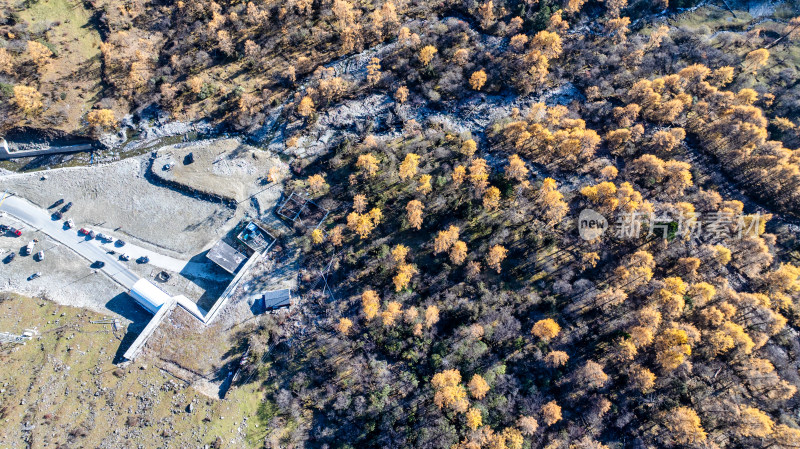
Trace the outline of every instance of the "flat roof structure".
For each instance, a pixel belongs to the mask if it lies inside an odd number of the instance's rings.
[[[242,242],[255,252],[260,252],[264,250],[274,242],[274,237],[268,232],[254,222],[250,221],[237,237]]]
[[[284,307],[289,307],[291,303],[291,289],[282,289],[263,293],[262,298],[265,310],[268,311]]]
[[[206,255],[206,257],[231,274],[235,274],[239,268],[248,257],[223,241],[219,241],[209,251]]]

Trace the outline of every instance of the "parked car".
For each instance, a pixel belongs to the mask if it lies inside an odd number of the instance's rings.
[[[63,213],[61,211],[57,211],[52,214],[53,219],[58,220],[62,218],[63,217]]]
[[[70,229],[74,227],[74,221],[72,219],[68,219],[65,223],[65,224],[69,230]]]
[[[70,202],[66,204],[61,210],[62,213],[65,213],[70,210],[73,204],[74,203]]]
[[[119,257],[120,260],[124,261],[128,261],[130,260],[130,256],[128,254],[124,253],[122,253]]]
[[[39,251],[36,255],[36,257],[38,260],[39,261],[43,261],[44,259],[44,253],[43,251]]]
[[[10,228],[6,225],[0,225],[0,232],[4,233],[8,231]]]
[[[59,199],[50,207],[52,208],[57,207],[64,203],[64,199]]]
[[[119,241],[118,239],[116,245],[120,247],[121,247],[125,246],[126,242],[125,241],[120,239]]]
[[[5,263],[9,263],[15,259],[16,255],[16,253],[15,252],[11,252],[5,259]]]
[[[97,233],[96,236],[97,240],[105,240],[105,235],[101,233]]]
[[[89,230],[85,228],[82,228],[77,232],[81,235],[88,235],[90,231]]]
[[[147,256],[143,256],[137,259],[137,263],[144,264],[149,263],[149,257]]]
[[[41,272],[35,272],[37,273],[33,273],[28,279],[29,281],[37,278],[41,276]]]
[[[88,235],[90,239],[94,239],[96,235],[94,231],[90,230],[88,234]]]
[[[25,250],[25,255],[29,255],[33,253],[32,252],[35,246],[35,242],[33,241],[31,241],[26,245]]]
[[[18,237],[22,235],[22,232],[19,230],[12,227],[13,228],[9,228],[9,230],[14,236]]]
[[[101,268],[105,266],[105,262],[101,261],[97,260],[99,261],[95,261],[91,266],[93,268]]]

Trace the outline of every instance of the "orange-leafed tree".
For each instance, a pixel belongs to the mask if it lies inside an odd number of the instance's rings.
[[[458,165],[453,169],[452,178],[453,182],[456,187],[460,186],[466,178],[466,169],[463,165]]]
[[[479,400],[484,398],[488,392],[490,388],[488,384],[483,377],[478,374],[474,374],[468,385],[470,395],[474,398]]]
[[[537,337],[544,341],[549,341],[556,337],[560,333],[561,327],[553,319],[549,318],[537,321],[532,328],[531,333]]]
[[[399,175],[401,180],[409,179],[414,177],[417,173],[419,165],[420,160],[420,156],[416,154],[412,153],[408,153],[400,165],[399,170]]]
[[[356,167],[361,170],[365,175],[369,177],[373,177],[377,174],[379,167],[379,162],[377,158],[371,153],[366,153],[359,156],[356,163]]]
[[[402,244],[397,244],[391,251],[392,258],[395,264],[405,263],[406,259],[409,252],[409,248]]]
[[[498,208],[500,204],[501,194],[500,190],[497,187],[491,186],[486,191],[483,196],[483,207],[488,210],[493,210]]]
[[[470,77],[469,81],[471,88],[475,90],[480,91],[485,84],[487,80],[487,73],[482,69],[472,73]]]
[[[437,236],[434,241],[434,254],[437,254],[448,251],[453,244],[459,239],[460,233],[460,229],[456,226],[452,225],[447,229],[439,232]]]
[[[506,248],[501,245],[494,245],[490,250],[487,256],[487,265],[493,269],[499,274],[501,271],[501,265],[502,261],[506,258],[508,252]]]
[[[13,87],[13,102],[17,109],[26,115],[34,115],[40,112],[43,107],[42,96],[36,88],[28,86],[18,85]]]
[[[421,229],[423,219],[423,215],[424,205],[418,200],[412,200],[407,203],[406,209],[407,213],[407,219],[411,227],[418,230]]]
[[[511,179],[515,180],[519,182],[526,180],[528,178],[529,170],[526,166],[524,162],[517,154],[512,154],[508,159],[508,163],[505,172],[507,177]]]
[[[562,419],[562,413],[561,408],[555,401],[551,401],[542,406],[541,412],[543,420],[548,427],[556,423]]]
[[[472,157],[476,153],[477,149],[477,144],[475,140],[470,138],[470,139],[465,140],[462,144],[460,148],[460,152],[468,157]]]
[[[419,59],[423,66],[427,66],[432,60],[434,56],[438,51],[437,48],[431,45],[427,45],[420,50],[419,55]]]
[[[401,304],[396,301],[390,301],[387,305],[385,310],[381,314],[382,324],[385,326],[393,326],[396,322],[398,318],[402,315],[402,311]]]
[[[426,308],[425,313],[425,327],[430,328],[434,325],[439,322],[439,309],[436,305],[431,305]]]
[[[482,425],[482,415],[479,409],[473,407],[468,410],[465,416],[467,425],[471,430],[475,430]]]
[[[554,368],[560,367],[565,365],[568,361],[569,357],[567,353],[563,351],[550,351],[544,358],[545,362],[549,367]]]
[[[431,382],[435,390],[434,403],[440,408],[449,408],[457,412],[463,413],[467,411],[469,406],[466,389],[461,384],[461,375],[458,370],[452,369],[440,372],[434,375]]]
[[[353,325],[352,321],[348,318],[341,318],[338,322],[336,327],[338,331],[339,332],[344,335],[348,335]]]
[[[465,242],[458,240],[451,246],[449,254],[451,262],[456,265],[459,265],[463,264],[467,256],[467,246]]]
[[[417,273],[417,269],[412,265],[404,263],[398,266],[396,276],[392,279],[395,286],[395,290],[398,292],[409,286],[412,276]]]
[[[482,195],[488,186],[489,171],[487,161],[481,158],[474,158],[469,167],[469,179],[475,188],[477,195]]]
[[[693,445],[702,443],[707,440],[707,435],[701,424],[700,418],[694,410],[685,406],[681,406],[664,413],[664,426],[668,432],[667,437],[678,445]]]
[[[297,112],[303,117],[308,117],[314,113],[315,107],[313,100],[308,96],[304,96],[301,100],[297,107]]]
[[[372,320],[377,315],[380,305],[380,299],[377,293],[373,290],[365,290],[361,296],[362,308],[364,315],[367,320]]]

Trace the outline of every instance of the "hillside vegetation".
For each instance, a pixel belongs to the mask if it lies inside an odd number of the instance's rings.
[[[570,448],[800,448],[798,345],[800,282],[799,14],[794,3],[604,0],[462,1],[351,0],[119,2],[86,3],[100,37],[100,93],[79,124],[61,121],[56,126],[95,135],[114,129],[122,114],[153,106],[180,120],[208,119],[244,133],[267,134],[270,148],[294,154],[305,145],[324,145],[321,157],[291,160],[295,178],[278,180],[331,212],[318,227],[295,223],[294,230],[304,249],[301,283],[303,329],[252,334],[246,388],[257,389],[259,433],[254,447]],[[65,61],[50,50],[55,34],[33,26],[24,18],[37,4],[18,4],[1,28],[0,63],[4,92],[2,127],[45,126],[61,103],[58,84],[45,76]],[[322,129],[328,113],[345,104],[363,110],[334,129]],[[608,221],[605,232],[587,236],[586,208]]]

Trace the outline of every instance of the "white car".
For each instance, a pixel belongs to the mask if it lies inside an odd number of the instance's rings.
[[[39,261],[43,261],[44,259],[44,253],[43,251],[39,251],[36,255],[36,257],[38,260]]]
[[[67,228],[72,229],[74,226],[74,221],[72,219],[68,219],[65,223],[67,227]]]

